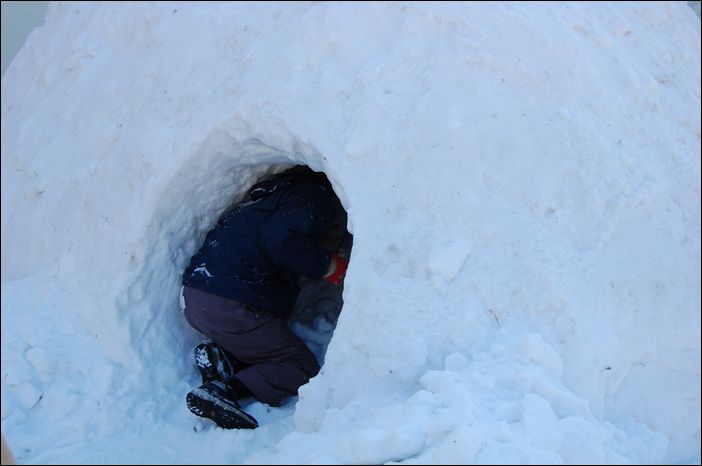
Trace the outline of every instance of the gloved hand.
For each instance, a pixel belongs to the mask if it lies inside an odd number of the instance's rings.
[[[336,252],[331,254],[331,259],[330,270],[323,278],[328,281],[340,287],[343,282],[348,265],[349,261],[348,257],[343,256]]]

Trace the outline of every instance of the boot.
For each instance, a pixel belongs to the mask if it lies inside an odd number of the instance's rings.
[[[194,351],[195,363],[200,372],[203,385],[214,380],[225,381],[233,376],[235,372],[235,366],[226,354],[224,350],[219,347],[213,342],[206,342],[198,345]]]
[[[220,427],[228,429],[254,429],[258,427],[258,422],[251,416],[242,410],[236,399],[225,383],[218,381],[211,381],[191,391],[186,396],[186,403],[189,410],[194,414],[198,416],[211,419]]]

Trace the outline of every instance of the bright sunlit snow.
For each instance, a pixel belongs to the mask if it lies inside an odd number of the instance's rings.
[[[366,463],[495,463],[566,464],[700,462],[700,20],[686,2],[472,3],[63,2],[50,4],[45,24],[34,30],[2,78],[2,430],[20,463]],[[188,326],[179,307],[180,275],[221,213],[261,176],[301,163],[327,174],[348,213],[353,248],[337,323],[338,295],[316,295],[317,309],[303,308],[293,326],[324,362],[322,372],[278,409],[254,401],[243,404],[262,426],[254,431],[223,430],[187,411],[184,395],[200,382],[191,351],[202,337]]]

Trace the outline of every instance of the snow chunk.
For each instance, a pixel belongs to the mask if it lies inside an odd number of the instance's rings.
[[[562,375],[563,365],[560,354],[547,343],[540,334],[530,333],[521,339],[519,346],[521,352],[530,359],[548,371],[553,377],[558,378]]]
[[[428,262],[429,270],[431,274],[432,281],[436,287],[451,282],[457,275],[470,254],[473,245],[468,241],[464,239],[460,240],[443,241],[433,248],[432,247]]]

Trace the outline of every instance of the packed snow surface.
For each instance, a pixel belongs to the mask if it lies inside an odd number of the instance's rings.
[[[684,2],[480,3],[63,2],[50,5],[44,26],[34,30],[2,79],[2,428],[20,463],[510,463],[559,464],[700,462],[700,20]],[[190,414],[183,399],[199,380],[191,351],[202,337],[188,326],[179,307],[180,275],[221,213],[260,177],[302,163],[327,174],[346,209],[354,242],[340,313],[291,323],[325,363],[322,372],[278,409],[251,400],[243,404],[262,426],[254,431],[226,431]]]

